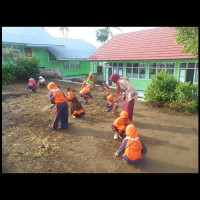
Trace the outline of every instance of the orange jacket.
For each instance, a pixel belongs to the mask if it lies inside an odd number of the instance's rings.
[[[120,117],[119,117],[113,122],[113,126],[114,126],[118,129],[119,129],[118,135],[119,134],[121,134],[121,132],[126,130],[126,126],[132,122],[128,119],[128,117],[126,116],[122,116],[122,112],[126,112],[126,111],[122,111],[120,115]],[[123,118],[127,118],[126,121],[123,120]],[[128,115],[126,113],[124,114]]]
[[[142,150],[143,148],[139,138],[137,135],[137,131],[135,126],[133,125],[128,125],[126,129],[127,136],[125,136],[127,137],[123,140],[128,139],[128,141],[126,145],[125,150],[123,155],[125,155],[131,160],[135,160],[139,158],[143,159]]]
[[[89,84],[85,86],[80,92],[81,94],[85,94],[89,92],[90,92],[91,86],[91,84]]]
[[[127,127],[125,125],[129,124],[128,125],[131,123],[129,119],[128,120],[128,117],[126,121],[123,121],[123,118],[119,117],[113,122],[113,126],[117,127],[119,129],[121,127]]]
[[[71,101],[74,95],[72,91],[68,91],[67,94],[65,94],[68,100]]]
[[[48,87],[49,91],[50,89],[49,98],[52,104],[59,103],[67,102],[67,100],[65,94],[58,88],[54,82],[50,82],[47,87]]]

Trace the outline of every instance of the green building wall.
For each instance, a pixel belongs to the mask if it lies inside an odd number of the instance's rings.
[[[90,62],[84,61],[85,60],[80,60],[80,68],[70,69],[65,69],[64,66],[65,65],[69,62],[67,61],[48,61],[48,50],[45,48],[32,48],[33,54],[34,52],[36,56],[40,58],[40,63],[42,67],[49,68],[58,68],[62,74],[62,75],[67,76],[77,75],[88,74],[90,71]]]
[[[24,56],[25,55],[24,51],[24,47],[31,48],[32,50],[32,54],[35,54],[36,56],[36,57],[40,58],[40,65],[41,67],[50,68],[58,68],[60,71],[62,75],[66,76],[81,75],[85,75],[89,73],[91,69],[91,62],[90,62],[83,60],[79,60],[80,62],[80,68],[69,69],[65,69],[64,66],[70,61],[58,61],[60,60],[50,61],[48,59],[48,49],[45,47],[29,47],[25,45],[27,44],[13,43],[3,42],[3,44],[12,45],[10,46],[16,47],[20,49],[20,56]]]
[[[122,61],[117,60],[107,61],[103,61],[103,68],[104,80],[106,80],[105,73],[105,63],[123,63],[123,78],[125,78],[127,77],[126,70],[126,63],[146,63],[146,68],[145,79],[143,79],[129,78],[129,80],[134,87],[138,90],[140,90],[145,91],[145,90],[151,81],[151,79],[149,79],[149,63],[166,62],[171,62],[175,63],[174,75],[177,79],[178,81],[179,77],[179,63],[190,62],[198,62],[198,59],[163,59],[161,60],[120,60]],[[117,85],[113,83],[111,85],[114,87]]]

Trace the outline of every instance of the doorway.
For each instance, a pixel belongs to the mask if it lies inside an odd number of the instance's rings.
[[[194,69],[180,69],[179,80],[184,83],[185,82],[189,82],[190,80],[192,85],[193,84],[194,78]]]
[[[192,81],[191,82],[192,85],[193,83],[194,73],[194,69],[187,69],[186,82]]]
[[[109,79],[112,73],[112,68],[106,67],[105,70],[105,80],[106,84],[110,86],[111,84],[112,86],[112,83]]]

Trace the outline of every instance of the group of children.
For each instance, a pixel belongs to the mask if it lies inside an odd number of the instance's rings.
[[[126,163],[135,164],[139,163],[142,159],[145,153],[146,155],[147,149],[144,143],[138,137],[136,128],[131,122],[128,117],[128,111],[122,111],[119,116],[112,124],[112,129],[114,133],[114,139],[122,138],[123,140],[122,144],[119,150],[115,154],[115,156],[119,156],[123,154],[123,158]],[[49,90],[49,99],[52,104],[55,104],[55,114],[53,123],[49,127],[56,130],[60,120],[62,129],[68,128],[68,103],[66,102],[71,102],[71,113],[74,119],[75,118],[81,117],[85,115],[85,110],[80,103],[74,93],[70,88],[67,88],[67,92],[65,95],[60,89],[54,82],[50,82],[47,87]],[[79,97],[83,97],[83,103],[87,103],[90,98],[93,98],[91,94],[91,89],[94,84],[93,80],[92,73],[90,73],[88,79],[90,76],[90,81],[83,86],[82,87],[79,93]],[[103,82],[102,85],[102,91],[105,91],[107,94],[107,103],[106,107],[109,109],[105,111],[110,111],[119,107],[114,101],[113,95],[110,93],[108,85]],[[35,81],[33,78],[29,78],[29,83],[26,89],[31,89],[29,90],[36,92],[37,86]],[[46,86],[46,82],[44,78],[40,76],[39,78],[38,85],[39,87],[42,83],[42,87]]]
[[[123,159],[125,163],[133,164],[137,164],[141,162],[143,158],[143,155],[147,153],[147,149],[144,143],[140,139],[137,134],[137,131],[135,126],[131,124],[131,120],[129,119],[129,115],[127,111],[122,111],[119,116],[112,124],[112,129],[114,133],[114,139],[122,138],[124,139],[120,148],[115,154],[115,156],[119,156],[123,154]],[[101,90],[106,92],[108,96],[107,97],[107,104],[106,106],[108,109],[104,111],[110,111],[119,109],[118,108],[118,104],[114,101],[113,94],[111,94],[109,90],[109,86],[104,82],[102,84],[102,88]]]
[[[29,81],[27,88],[24,90],[28,90],[29,88],[29,92],[36,92],[38,86],[39,87],[46,87],[46,83],[45,79],[41,76],[40,76],[37,85],[36,82],[34,79],[35,78],[30,78]]]

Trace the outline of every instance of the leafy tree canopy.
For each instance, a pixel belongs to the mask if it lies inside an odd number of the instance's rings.
[[[182,53],[193,53],[197,58],[198,56],[198,36],[199,32],[198,27],[174,27],[178,32],[177,31],[176,38],[176,42],[183,45]]]

